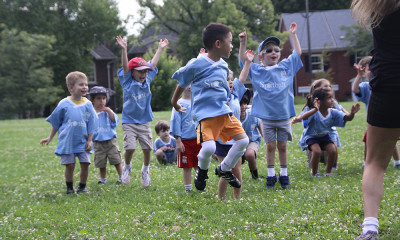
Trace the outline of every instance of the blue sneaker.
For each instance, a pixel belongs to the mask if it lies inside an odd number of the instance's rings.
[[[375,231],[367,231],[367,232],[360,235],[355,239],[357,240],[378,240],[379,238],[378,233]]]
[[[276,175],[271,177],[269,176],[267,176],[266,181],[267,181],[266,184],[266,188],[268,189],[276,187],[275,186],[276,181],[277,183],[277,179]]]
[[[289,177],[287,176],[279,176],[279,183],[280,183],[282,188],[285,189],[290,188]]]

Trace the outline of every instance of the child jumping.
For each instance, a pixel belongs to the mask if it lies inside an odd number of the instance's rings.
[[[250,115],[260,118],[262,121],[264,142],[266,143],[267,152],[266,156],[268,168],[268,175],[266,179],[266,188],[274,188],[277,179],[274,167],[275,161],[275,152],[277,147],[278,149],[280,164],[280,170],[279,181],[283,189],[290,188],[290,183],[287,168],[287,141],[292,141],[291,124],[290,118],[296,116],[294,105],[293,78],[299,69],[303,66],[300,58],[301,52],[301,48],[297,36],[297,27],[296,23],[292,23],[289,30],[292,40],[294,48],[293,52],[288,58],[279,62],[280,56],[280,40],[276,37],[272,36],[267,38],[259,44],[258,51],[258,56],[261,61],[261,64],[252,63],[249,74],[254,90],[254,98]],[[243,61],[246,48],[247,35],[245,29],[239,36],[240,43],[239,54],[239,65],[243,68]]]
[[[171,135],[175,137],[177,146],[176,148],[177,154],[177,167],[183,169],[183,180],[186,193],[192,192],[192,177],[191,172],[192,168],[197,169],[198,165],[198,160],[197,156],[201,148],[201,145],[197,143],[197,138],[196,127],[191,115],[191,86],[189,85],[183,92],[182,96],[177,103],[187,110],[184,112],[178,112],[173,108],[171,115],[171,127],[170,131]]]
[[[195,187],[201,191],[205,189],[208,176],[208,171],[212,156],[216,148],[215,142],[219,137],[223,143],[232,138],[236,141],[221,164],[216,167],[215,174],[227,180],[230,185],[236,188],[240,188],[241,184],[235,175],[233,175],[231,170],[236,164],[239,159],[244,153],[248,143],[248,139],[238,119],[232,115],[232,111],[227,104],[230,91],[227,81],[229,73],[228,65],[221,57],[228,58],[232,50],[232,33],[230,28],[224,24],[212,23],[203,29],[203,42],[207,51],[207,54],[202,54],[196,59],[189,61],[186,66],[181,68],[173,74],[172,78],[177,80],[178,84],[171,101],[172,104],[177,111],[182,112],[186,111],[177,102],[184,89],[191,84],[192,112],[193,119],[197,126],[197,142],[201,143],[202,147],[198,156],[199,166],[196,172],[195,183]]]
[[[153,151],[156,157],[157,161],[161,164],[166,164],[176,162],[176,148],[177,144],[175,138],[171,137],[170,134],[170,127],[168,122],[163,120],[160,120],[155,126],[155,130],[157,135],[160,136],[155,140],[154,144],[154,148]]]
[[[93,135],[98,126],[96,114],[91,102],[84,97],[88,92],[88,83],[86,75],[81,72],[71,72],[66,77],[66,83],[71,96],[65,98],[60,101],[55,109],[46,120],[52,125],[52,128],[49,137],[41,140],[40,145],[48,145],[58,130],[58,142],[55,154],[61,157],[61,165],[65,165],[65,172],[64,172],[67,189],[66,194],[70,194],[75,193],[73,185],[73,181],[76,157],[78,157],[80,164],[80,181],[77,189],[77,193],[87,193],[86,184],[89,172],[90,158],[90,154],[93,153],[92,148],[92,143]]]
[[[163,50],[169,43],[167,39],[161,40],[159,42],[157,50],[150,63],[141,58],[133,58],[128,63],[127,50],[127,42],[118,35],[116,39],[122,50],[121,55],[122,69],[118,70],[118,75],[123,91],[122,125],[124,134],[125,163],[122,175],[122,183],[129,184],[131,177],[131,163],[132,157],[137,145],[138,139],[143,152],[143,163],[141,173],[141,183],[143,187],[148,187],[150,184],[149,166],[153,141],[152,140],[152,134],[149,122],[153,121],[153,113],[150,105],[151,99],[150,85],[158,71],[156,67]]]
[[[107,180],[106,176],[107,172],[107,158],[108,158],[110,165],[114,165],[117,171],[119,177],[118,178],[117,183],[121,183],[122,165],[122,159],[119,147],[118,145],[116,127],[118,126],[119,120],[118,116],[108,107],[106,107],[108,96],[107,90],[103,87],[99,86],[94,86],[89,92],[91,100],[93,104],[99,120],[99,126],[98,130],[94,134],[93,139],[94,159],[95,167],[99,168],[100,174],[99,184],[105,184]]]
[[[314,91],[311,99],[312,101],[312,105],[308,106],[310,110],[297,117],[293,118],[292,123],[298,122],[302,120],[308,120],[307,126],[304,130],[299,143],[303,151],[307,148],[312,152],[311,162],[312,168],[312,176],[321,177],[321,176],[318,172],[318,167],[322,151],[325,150],[328,154],[325,176],[334,176],[331,172],[335,155],[338,152],[329,134],[332,126],[337,126],[344,127],[347,121],[351,121],[354,117],[355,113],[359,112],[360,106],[358,103],[352,106],[351,113],[345,114],[344,112],[333,109],[334,104],[333,91],[329,88],[319,88]]]

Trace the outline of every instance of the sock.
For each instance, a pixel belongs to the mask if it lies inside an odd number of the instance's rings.
[[[144,163],[141,170],[143,172],[147,172],[149,170],[149,166],[145,166]]]
[[[106,178],[100,178],[100,181],[104,183],[106,183]]]
[[[188,191],[192,191],[192,184],[187,184],[189,185],[183,185],[185,186],[185,190]]]
[[[202,147],[198,155],[198,167],[203,170],[208,170],[211,161],[211,157],[215,151],[216,149],[215,141],[211,140],[202,143]]]
[[[224,160],[222,161],[221,166],[221,170],[224,171],[231,171],[231,170],[237,163],[239,159],[244,153],[249,142],[249,141],[248,137],[235,141]]]
[[[256,169],[254,170],[250,170],[250,172],[252,176],[253,179],[258,179],[258,170]]]
[[[123,166],[129,169],[131,169],[131,164],[126,164]]]
[[[366,219],[365,217],[363,224],[363,228],[362,232],[365,233],[368,231],[374,231],[378,232],[379,222],[377,218],[371,217],[367,217]]]
[[[275,172],[274,165],[269,165],[267,166],[268,172],[268,177],[272,177],[276,175]]]
[[[79,187],[77,188],[81,189],[85,189],[86,185],[86,183],[79,183]]]
[[[121,181],[122,181],[121,176],[120,174],[118,180]]]
[[[66,182],[67,189],[69,189],[73,190],[73,182]]]
[[[288,175],[287,172],[287,165],[280,165],[281,169],[280,172],[280,176],[287,176]]]
[[[400,160],[394,160],[394,166],[400,165]]]

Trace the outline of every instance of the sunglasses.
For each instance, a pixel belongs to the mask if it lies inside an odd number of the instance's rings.
[[[270,48],[269,49],[265,49],[265,50],[261,52],[263,53],[272,53],[273,50],[275,52],[278,53],[280,52],[280,48],[273,48],[275,49]]]

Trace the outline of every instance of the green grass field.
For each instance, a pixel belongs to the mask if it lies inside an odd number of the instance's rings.
[[[217,164],[213,159],[210,169],[206,192],[185,193],[182,178],[182,170],[172,165],[165,166],[158,164],[152,154],[150,173],[152,182],[149,188],[143,189],[140,183],[140,172],[142,161],[140,148],[134,155],[132,179],[130,185],[116,185],[117,173],[113,167],[108,167],[108,182],[104,185],[97,185],[99,171],[91,165],[88,183],[89,194],[65,196],[64,168],[54,153],[57,142],[56,138],[47,146],[39,146],[39,140],[49,135],[51,125],[43,119],[0,121],[0,239],[202,239],[266,239],[354,239],[361,231],[360,224],[363,219],[362,193],[361,189],[363,149],[362,137],[366,128],[366,108],[362,108],[353,121],[348,123],[346,128],[338,128],[342,145],[339,149],[339,168],[334,178],[312,178],[306,164],[306,155],[301,150],[298,143],[302,130],[301,123],[293,126],[293,142],[288,143],[289,172],[292,187],[288,190],[267,190],[264,185],[267,172],[265,157],[265,146],[263,142],[258,157],[259,174],[263,177],[262,181],[253,181],[247,165],[243,165],[243,191],[241,200],[233,200],[232,191],[228,189],[227,200],[221,202],[217,197],[217,177],[212,174]],[[400,200],[399,195],[400,171],[394,169],[392,161],[385,176],[384,193],[379,219],[381,239],[400,239]],[[159,119],[170,120],[170,112],[156,112],[152,128]],[[122,126],[118,125],[118,139],[121,149],[123,140]],[[75,172],[75,188],[79,179],[79,163]],[[342,103],[346,109],[350,109],[352,103]],[[297,104],[296,109],[299,114],[301,106]]]

